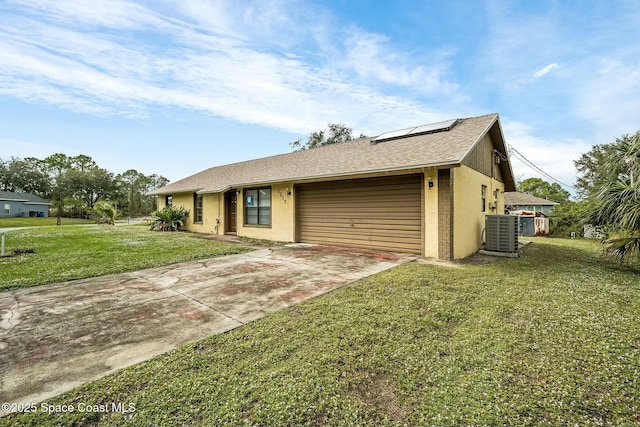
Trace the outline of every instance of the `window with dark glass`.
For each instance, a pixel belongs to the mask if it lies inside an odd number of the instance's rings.
[[[173,200],[172,195],[167,195],[165,199],[165,206],[170,207],[168,206],[172,206],[173,202]]]
[[[271,226],[271,188],[259,188],[257,189],[250,189],[244,190],[244,223],[248,225],[262,225]]]
[[[197,223],[202,223],[203,219],[203,196],[199,194],[194,194],[194,222]]]
[[[483,185],[482,184],[481,190],[482,208],[482,212],[485,212],[486,210],[486,200],[487,186]]]

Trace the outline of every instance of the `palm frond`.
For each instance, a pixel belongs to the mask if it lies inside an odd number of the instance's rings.
[[[150,230],[169,231],[180,231],[184,226],[186,219],[189,215],[189,210],[186,209],[180,206],[168,206],[152,213],[153,222]]]
[[[612,255],[619,259],[622,262],[628,261],[632,257],[640,257],[640,233],[636,233],[634,234],[619,234],[611,237],[604,242],[605,248],[605,253]]]

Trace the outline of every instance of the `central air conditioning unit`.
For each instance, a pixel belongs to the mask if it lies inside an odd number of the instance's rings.
[[[518,217],[513,215],[487,215],[485,224],[486,234],[486,245],[485,249],[488,251],[512,253],[517,253],[518,249]]]

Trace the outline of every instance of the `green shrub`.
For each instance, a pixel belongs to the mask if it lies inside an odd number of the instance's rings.
[[[151,230],[168,231],[179,231],[182,229],[189,214],[190,211],[180,206],[168,206],[152,213],[152,222]]]
[[[119,217],[120,213],[111,202],[104,201],[96,204],[93,209],[92,214],[98,224],[107,224],[114,225],[117,218]]]
[[[576,202],[568,201],[554,207],[550,217],[550,235],[553,237],[568,237],[573,231],[579,236],[583,234],[584,222],[584,213],[588,206],[586,202]]]

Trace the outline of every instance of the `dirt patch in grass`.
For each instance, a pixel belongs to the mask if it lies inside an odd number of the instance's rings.
[[[366,375],[361,374],[356,377],[364,377],[364,379],[357,382],[351,386],[352,392],[357,399],[361,401],[374,413],[379,413],[385,416],[393,422],[399,424],[403,422],[407,413],[407,409],[401,406],[400,400],[394,389],[394,382],[386,375],[377,375],[371,378]]]
[[[458,265],[474,265],[478,266],[492,264],[499,261],[500,257],[493,256],[477,253],[475,253],[458,261]]]

